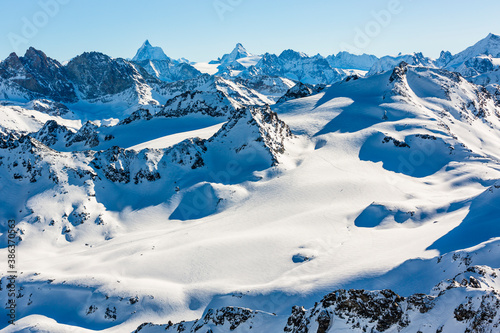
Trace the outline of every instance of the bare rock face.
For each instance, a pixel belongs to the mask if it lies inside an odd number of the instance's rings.
[[[78,88],[84,99],[94,99],[108,95],[118,94],[132,87],[138,82],[144,83],[144,80],[137,71],[132,64],[122,59],[113,59],[106,55],[96,52],[87,52],[76,57],[69,62],[65,68],[68,77]]]
[[[19,89],[27,94],[32,98],[48,98],[60,102],[75,102],[77,98],[74,87],[65,74],[63,66],[56,60],[49,58],[43,52],[30,47],[22,58],[13,53],[4,61],[0,65],[0,78],[7,85],[15,89]]]

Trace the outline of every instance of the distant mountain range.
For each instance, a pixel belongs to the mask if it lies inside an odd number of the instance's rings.
[[[104,100],[109,101],[111,96],[118,94],[127,94],[130,101],[140,101],[145,104],[163,102],[162,98],[156,99],[151,95],[166,83],[189,80],[200,76],[204,73],[197,69],[197,65],[186,60],[174,60],[168,57],[160,47],[154,47],[147,40],[139,49],[131,61],[116,59],[94,52],[85,53],[74,58],[64,66],[56,60],[47,57],[43,52],[30,48],[22,58],[13,53],[0,64],[0,85],[4,99],[31,100],[37,98],[47,98],[60,102],[74,103],[83,100],[93,103]],[[330,84],[340,81],[353,74],[364,75],[372,75],[390,70],[403,61],[411,65],[434,68],[442,68],[459,73],[471,81],[485,85],[498,83],[500,63],[500,36],[491,34],[473,46],[455,55],[443,51],[439,59],[431,59],[419,53],[378,58],[372,55],[354,55],[347,52],[343,52],[325,57],[318,55],[311,57],[303,53],[285,49],[279,56],[273,54],[253,55],[244,48],[242,44],[237,44],[233,51],[210,63],[217,68],[216,74],[230,80],[242,80],[259,81],[280,80],[281,89],[267,95],[275,100],[282,96],[290,86],[290,82],[300,82],[308,84]],[[266,90],[273,89],[264,85],[256,90],[265,94]]]

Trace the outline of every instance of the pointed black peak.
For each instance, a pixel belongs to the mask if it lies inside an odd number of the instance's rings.
[[[389,79],[390,84],[391,83],[395,81],[400,82],[402,81],[408,70],[409,65],[405,61],[401,61],[398,66],[395,67]]]
[[[143,44],[143,46],[150,46],[148,47],[152,46],[149,41],[150,40],[146,40]]]

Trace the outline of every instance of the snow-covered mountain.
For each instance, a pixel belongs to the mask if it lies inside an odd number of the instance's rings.
[[[0,252],[7,256],[8,220],[14,218],[19,262],[16,286],[16,325],[0,325],[2,332],[297,332],[496,332],[500,326],[500,221],[500,89],[495,84],[477,85],[472,78],[439,67],[456,57],[444,51],[437,61],[419,54],[378,60],[367,77],[345,70],[335,70],[327,59],[288,50],[278,56],[267,53],[251,65],[244,56],[235,60],[245,69],[238,73],[206,74],[174,82],[163,82],[135,62],[112,58],[97,52],[83,53],[63,66],[33,49],[20,59],[13,56],[1,63],[0,114]],[[5,270],[0,271],[0,302],[8,305],[12,285]],[[162,52],[146,47],[137,57],[161,57]],[[494,54],[470,54],[479,61]],[[311,85],[322,80],[329,85]],[[338,60],[348,62],[346,53]]]
[[[406,55],[400,55],[396,57],[389,56],[383,57],[373,64],[367,75],[371,75],[391,70],[401,62],[403,61],[411,65],[424,67],[437,68],[443,68],[450,71],[459,73],[472,82],[486,86],[490,84],[500,84],[500,36],[492,34],[489,35],[474,45],[459,53],[454,55],[447,51],[442,51],[439,58],[435,60],[426,57],[421,53],[417,53]]]
[[[459,53],[453,56],[451,60],[446,64],[446,68],[450,70],[455,70],[462,66],[466,62],[479,56],[490,56],[494,58],[500,58],[500,36],[496,35],[490,33],[487,37],[483,39],[474,45]]]
[[[277,102],[277,104],[285,102],[294,99],[307,97],[313,94],[321,92],[325,89],[325,85],[318,85],[314,86],[299,82],[287,91]]]
[[[171,60],[171,58],[170,58],[166,55],[161,47],[154,47],[150,44],[149,40],[146,40],[143,44],[138,50],[136,54],[132,59],[132,61],[156,60],[162,61],[163,60]]]
[[[75,88],[71,83],[65,73],[63,66],[57,61],[48,57],[42,52],[30,47],[23,57],[19,57],[14,53],[0,63],[0,85],[2,93],[0,96],[6,100],[27,100],[44,97],[63,102],[75,102],[77,99]]]
[[[444,67],[449,70],[458,72],[464,76],[469,78],[474,82],[485,85],[492,83],[500,84],[498,71],[500,70],[500,36],[492,34],[489,34],[488,36],[472,46],[450,58]]]
[[[412,53],[414,54],[409,54],[394,56],[386,56],[379,59],[373,65],[370,69],[367,75],[372,75],[382,73],[391,70],[402,62],[406,63],[413,66],[419,66],[424,67],[435,68],[436,66],[433,59],[426,57],[421,53]]]
[[[273,101],[264,95],[246,86],[243,82],[230,80],[222,77],[204,75],[192,80],[188,80],[179,82],[166,86],[163,91],[164,94],[174,96],[165,103],[158,112],[158,115],[176,117],[182,115],[197,113],[209,115],[213,117],[225,117],[233,113],[237,110],[245,106],[255,105],[259,106],[273,104]]]
[[[347,76],[349,72],[342,69],[332,68],[326,59],[319,55],[310,57],[303,53],[291,50],[285,50],[278,56],[268,53],[264,54],[257,64],[251,66],[245,71],[241,73],[244,77],[260,75],[284,77],[291,80],[298,81],[309,84],[329,84],[340,81]]]
[[[475,266],[460,260],[470,258],[470,253],[460,253],[444,265],[445,269],[455,270],[455,266],[463,266],[453,278],[442,281],[432,288],[428,294],[418,293],[403,297],[391,290],[367,291],[362,289],[336,290],[317,300],[312,308],[306,309],[301,306],[293,306],[288,316],[235,306],[230,306],[207,309],[199,320],[186,322],[163,324],[143,323],[133,332],[137,333],[174,332],[188,332],[193,333],[201,331],[224,332],[232,331],[237,332],[335,332],[339,331],[362,332],[436,332],[490,332],[500,320],[500,297],[494,290],[498,288],[498,270],[483,266]]]
[[[29,48],[24,57],[19,58],[16,54],[12,54],[4,61],[0,63],[1,71],[0,85],[2,89],[2,98],[10,102],[27,103],[36,99],[41,100],[45,99],[63,103],[67,107],[81,113],[94,114],[102,113],[103,118],[112,115],[116,116],[116,109],[120,109],[120,113],[127,113],[126,109],[132,109],[138,105],[160,104],[160,102],[152,96],[153,92],[161,87],[162,82],[151,76],[143,69],[123,59],[114,59],[99,52],[86,52],[74,58],[63,66],[55,60],[48,57],[41,51]],[[161,95],[155,97],[162,101]]]
[[[238,43],[232,51],[231,53],[223,55],[222,57],[216,60],[211,61],[212,64],[220,64],[221,66],[225,66],[232,65],[237,61],[241,59],[250,57],[253,55],[247,51],[241,43]]]
[[[148,75],[143,71],[142,72],[130,63],[122,59],[113,59],[101,53],[93,52],[89,52],[78,56],[72,59],[65,67],[68,78],[76,87],[80,99],[87,100],[98,100],[109,96],[131,91],[138,94],[137,98],[141,99],[146,92]]]
[[[238,43],[230,54],[227,54],[223,56],[220,60],[221,64],[229,64],[240,59],[245,58],[252,56],[252,54],[247,51],[243,46],[241,43]]]
[[[188,60],[177,61],[170,58],[164,53],[161,47],[153,47],[147,39],[137,52],[132,61],[142,67],[151,75],[165,82],[172,82],[190,79],[201,75],[201,72],[191,65]]]
[[[272,101],[276,101],[284,95],[289,89],[295,85],[295,82],[289,79],[278,76],[255,75],[257,76],[252,76],[244,77],[240,76],[227,78],[228,79],[244,86],[252,89],[265,96]]]
[[[285,50],[279,56],[268,53],[259,56],[249,53],[239,42],[230,54],[226,54],[220,59],[210,62],[210,64],[217,67],[217,74],[227,78],[238,77],[245,79],[256,80],[252,78],[262,81],[271,78],[279,78],[302,82],[308,84],[330,84],[341,80],[354,71],[367,71],[377,59],[376,57],[367,55],[358,56],[347,53],[340,53],[336,56],[330,56],[325,58],[320,55],[310,57],[304,53],[291,50]],[[281,95],[287,91],[285,90]]]
[[[331,67],[335,68],[346,69],[354,69],[366,71],[369,71],[372,66],[380,59],[373,55],[364,54],[362,55],[355,55],[348,52],[343,51],[338,53],[335,55],[331,55],[326,58],[329,63]]]

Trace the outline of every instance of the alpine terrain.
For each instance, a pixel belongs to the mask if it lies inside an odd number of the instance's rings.
[[[114,58],[100,52],[86,52],[63,63],[32,47],[22,54],[11,53],[0,65],[0,253],[7,259],[15,244],[15,265],[0,271],[0,301],[3,309],[0,332],[56,332],[297,333],[366,332],[411,333],[500,332],[500,36],[490,35],[456,55],[444,50],[436,60],[419,53],[392,56],[356,55],[345,52],[312,56],[290,49],[278,54],[252,54],[241,43],[217,59],[202,63],[172,59],[161,48],[146,41],[132,59]]]

